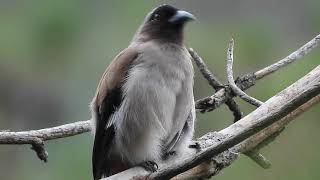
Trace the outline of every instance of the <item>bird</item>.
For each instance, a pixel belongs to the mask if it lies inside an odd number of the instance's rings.
[[[94,140],[92,155],[92,166],[93,176],[95,180],[113,175],[134,166],[140,166],[151,172],[158,170],[158,163],[172,156],[185,153],[188,149],[193,147],[192,142],[195,120],[195,108],[193,90],[194,74],[191,57],[184,43],[184,28],[186,23],[195,19],[195,15],[167,4],[157,7],[147,14],[143,22],[137,30],[128,46],[115,57],[106,69],[99,83],[94,97],[90,105],[92,117]]]

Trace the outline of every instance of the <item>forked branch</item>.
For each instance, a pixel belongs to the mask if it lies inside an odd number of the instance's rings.
[[[244,75],[237,78],[236,81],[237,86],[242,90],[245,90],[251,87],[255,84],[256,80],[262,79],[262,78],[275,72],[300,59],[304,56],[309,53],[314,49],[319,46],[320,42],[320,34],[319,34],[307,43],[292,53],[288,56],[278,61],[273,64],[266,67],[253,73],[248,73]],[[206,112],[211,111],[217,108],[222,104],[226,102],[230,97],[234,97],[234,94],[230,93],[224,88],[218,91],[212,95],[201,99],[196,102],[196,109],[201,112]]]

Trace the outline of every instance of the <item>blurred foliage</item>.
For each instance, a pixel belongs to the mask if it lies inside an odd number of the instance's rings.
[[[236,39],[235,54],[235,70],[237,75],[257,70],[287,55],[320,32],[320,4],[318,0],[297,1],[299,0],[267,1],[241,0],[199,1],[184,0],[170,1],[132,1],[44,0],[33,0],[29,1],[15,0],[1,0],[0,8],[0,129],[22,130],[48,127],[89,118],[88,104],[93,96],[98,81],[105,68],[115,55],[127,46],[137,28],[142,21],[146,13],[159,4],[166,2],[191,11],[197,16],[198,21],[188,25],[186,32],[186,43],[198,52],[221,80],[225,80],[225,65],[226,47],[231,36]],[[259,179],[263,180],[274,179],[320,179],[318,168],[320,145],[317,140],[320,136],[318,129],[320,124],[316,119],[320,114],[318,105],[292,123],[280,137],[262,152],[274,163],[270,170],[263,170],[247,158],[243,157],[216,177],[221,180],[232,179]],[[0,179],[48,180],[53,179],[91,179],[91,156],[92,138],[89,133],[74,137],[50,141],[46,144],[49,155],[49,162],[45,164],[39,161],[34,153],[25,146],[0,146]],[[319,64],[320,50],[318,49],[291,66],[260,81],[248,93],[262,100],[267,99],[295,81]],[[232,123],[232,114],[223,106],[216,111],[197,115],[197,137],[207,132],[221,129]],[[196,99],[212,94],[212,90],[196,69],[195,88]],[[238,100],[244,112],[248,113],[255,108]]]

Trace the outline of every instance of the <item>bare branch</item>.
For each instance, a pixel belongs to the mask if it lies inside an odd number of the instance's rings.
[[[224,103],[228,106],[229,110],[233,112],[234,120],[233,122],[235,122],[239,120],[243,117],[243,114],[241,110],[240,111],[240,106],[238,105],[234,99],[229,99]]]
[[[191,48],[190,47],[189,52],[190,54],[198,68],[204,77],[213,88],[217,91],[225,87],[213,74],[209,69],[206,64],[200,56]],[[230,98],[224,103],[228,106],[229,110],[233,112],[234,120],[235,123],[243,117],[243,113],[241,111],[239,106],[234,99],[230,96]],[[248,153],[246,153],[249,157],[259,165],[264,168],[269,167],[267,166],[268,164],[270,168],[270,162],[266,160],[266,158],[256,150],[256,151]]]
[[[307,102],[283,118],[279,121],[266,128],[242,142],[241,143],[209,160],[204,162],[192,169],[176,176],[171,179],[176,180],[180,180],[202,178],[207,178],[212,176],[216,174],[224,168],[228,167],[238,156],[240,154],[251,150],[255,148],[260,142],[264,141],[278,131],[282,129],[291,121],[296,117],[309,109],[315,105],[320,102],[320,94]],[[113,180],[118,178],[120,179],[141,178],[150,174],[141,167],[135,167],[120,173],[108,178],[108,179]],[[226,137],[220,133],[214,132],[210,132],[198,139],[197,142],[199,142],[202,148],[205,149],[209,147],[213,144],[222,140]],[[166,163],[170,164],[178,160],[174,159]]]
[[[252,104],[258,107],[262,105],[264,103],[248,95],[241,90],[235,83],[233,76],[233,72],[232,68],[233,64],[233,57],[234,41],[235,40],[231,39],[229,45],[227,53],[227,71],[228,81],[230,86],[234,93],[244,100],[251,104]]]
[[[262,130],[267,127],[278,121],[320,93],[320,65],[314,69],[314,70],[292,85],[268,100],[264,104],[248,115],[239,121],[218,132],[226,137],[217,141],[211,142],[211,146],[196,154],[184,158],[171,163],[167,163],[166,166],[147,176],[151,179],[168,179],[186,171],[192,168],[216,155],[217,155],[234,146],[238,148],[234,153],[241,152],[238,150],[243,149],[241,145],[235,146],[247,138]],[[122,173],[117,174],[117,175],[107,178],[108,179],[123,178]],[[134,177],[140,177],[136,173]]]
[[[223,84],[219,81],[217,77],[215,77],[211,71],[210,71],[205,63],[201,57],[191,48],[189,48],[189,52],[191,56],[195,62],[200,71],[205,78],[208,82],[210,86],[211,86],[217,91],[222,88]]]
[[[195,62],[200,71],[204,77],[213,88],[216,92],[217,91],[221,89],[224,88],[224,85],[219,81],[217,77],[214,76],[214,75],[209,69],[201,57],[191,48],[190,47],[189,52],[191,56]],[[234,122],[235,122],[241,119],[243,114],[240,109],[239,105],[231,98],[230,98],[225,102],[229,109],[229,110],[233,112],[234,118]]]
[[[91,129],[90,124],[90,120],[86,120],[88,121],[81,121],[63,125],[55,127],[42,129],[38,130],[34,130],[17,132],[1,132],[0,135],[0,144],[31,144],[34,142],[34,138],[38,138],[42,140],[43,141],[67,137],[72,136],[86,132],[89,132]]]
[[[234,46],[234,41],[235,40],[231,39],[228,46],[226,64],[227,74],[227,78],[230,86],[234,94],[238,96],[247,102],[258,107],[264,104],[260,101],[248,95],[239,88],[236,84],[233,77],[233,69],[232,71],[233,66],[233,62],[234,56],[233,58]],[[264,157],[261,153],[259,153],[260,148],[255,148],[255,149],[245,152],[245,156],[246,155],[263,168],[267,169],[271,167],[271,164],[269,160]]]
[[[255,81],[264,77],[292,63],[301,58],[310,52],[315,48],[319,46],[320,38],[320,34],[314,38],[310,41],[285,58],[280,60],[277,62],[267,67],[257,71],[254,73],[249,73],[245,75],[238,78],[237,79],[236,83],[239,88],[243,90],[245,90],[251,87],[255,84]],[[206,112],[211,111],[215,109],[225,102],[231,97],[233,97],[233,95],[227,92],[226,89],[221,89],[212,95],[201,99],[196,102],[196,109],[201,112]]]
[[[281,68],[286,66],[300,59],[308,53],[315,48],[319,46],[320,42],[320,34],[314,38],[304,45],[297,50],[292,53],[288,56],[271,65],[260,70],[254,73],[257,79],[260,79],[280,69]]]
[[[212,159],[211,165],[207,162],[203,163],[195,169],[195,168],[175,177],[174,179],[192,179],[195,177],[200,177],[205,178],[210,177],[216,174],[224,168],[228,167],[235,159],[235,154],[244,153],[254,150],[260,143],[265,141],[284,129],[286,125],[297,117],[316,105],[320,102],[320,94],[307,102],[283,118],[270,126],[266,128],[254,135],[237,145],[227,151],[225,151]],[[207,143],[211,144],[216,139],[221,140],[220,136],[215,133],[209,133],[204,136],[200,138],[200,144]],[[262,156],[257,157],[264,159],[260,162],[269,162]],[[212,139],[211,142],[208,142],[208,139]],[[268,163],[264,165],[269,166]]]
[[[38,130],[25,131],[19,132],[12,132],[8,131],[4,132],[0,132],[0,144],[31,144],[33,149],[37,154],[40,159],[46,162],[47,161],[48,153],[45,151],[44,146],[44,141],[60,138],[63,138],[80,134],[91,130],[90,121],[90,120],[86,121],[81,121],[64,125],[51,128],[47,128]]]
[[[237,146],[239,146],[239,151],[241,152],[245,152],[249,151],[265,140],[269,137],[281,130],[289,123],[308,110],[312,107],[320,102],[320,95],[318,95],[313,98],[292,112],[283,118],[279,121],[264,129],[262,132],[255,135],[246,140]]]

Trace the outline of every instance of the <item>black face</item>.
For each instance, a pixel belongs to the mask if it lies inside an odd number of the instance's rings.
[[[162,5],[155,9],[150,16],[151,17],[147,20],[150,22],[157,23],[168,23],[170,18],[171,18],[175,15],[178,10],[178,9],[173,7],[169,5]]]
[[[142,32],[148,34],[150,39],[160,39],[170,41],[182,42],[183,34],[183,25],[188,21],[194,19],[193,15],[185,11],[183,11],[169,5],[162,5],[153,10],[149,16],[148,16],[143,28]]]
[[[163,5],[153,10],[148,20],[149,23],[158,24],[178,25],[182,25],[186,22],[190,20],[195,19],[195,17],[191,14],[185,11],[180,10],[172,6],[168,5]]]

